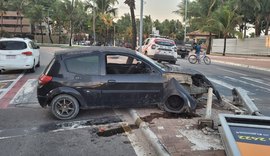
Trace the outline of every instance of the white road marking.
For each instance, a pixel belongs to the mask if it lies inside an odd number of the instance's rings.
[[[221,68],[218,69],[221,70],[232,73],[244,76],[248,76],[246,74],[242,74],[242,73],[232,71]]]
[[[4,91],[0,94],[0,99],[4,97],[11,88],[13,88],[16,83],[24,76],[25,72],[21,73],[11,84],[12,85],[9,85],[9,87],[4,89],[0,89],[0,91]]]
[[[1,80],[0,83],[7,82],[15,81],[17,79],[12,79],[8,80]]]
[[[270,84],[265,83],[262,79],[259,79],[247,77],[241,77],[241,78],[251,81],[261,84],[265,85],[270,87]]]
[[[264,87],[254,84],[247,82],[239,79],[231,78],[233,77],[224,76],[225,79],[229,79],[230,80],[238,83],[242,83],[253,87],[262,89],[268,91],[270,94],[270,89]]]
[[[231,84],[215,79],[211,78],[208,78],[209,80],[217,84],[222,86],[231,90],[235,88],[236,88],[236,86],[232,86]],[[243,89],[246,93],[251,93],[248,91]]]
[[[34,90],[37,85],[37,79],[28,79],[26,82],[20,89],[13,98],[10,102],[10,104],[28,103],[34,103],[32,102],[34,101],[30,101],[31,96],[34,94]],[[33,102],[37,102],[38,101],[36,101]]]

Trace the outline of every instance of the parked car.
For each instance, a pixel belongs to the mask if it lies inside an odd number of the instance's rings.
[[[156,105],[168,112],[176,113],[193,112],[197,104],[195,99],[207,92],[209,87],[214,88],[214,92],[218,99],[221,99],[217,91],[207,78],[198,72],[191,70],[187,70],[179,66],[166,64],[161,64],[140,53],[130,49],[117,47],[88,47],[90,48],[73,49],[57,53],[39,78],[39,83],[37,89],[37,95],[39,103],[43,107],[50,106],[51,111],[54,116],[59,119],[70,119],[76,117],[80,109],[108,108],[133,107],[142,107],[152,105]]]
[[[174,41],[169,39],[163,38],[149,38],[145,40],[143,45],[142,48],[142,53],[146,55],[155,60],[158,60],[158,62],[165,61],[175,64],[177,60],[177,48]]]
[[[12,70],[27,69],[31,72],[35,72],[35,68],[40,66],[40,57],[39,46],[36,45],[32,40],[24,38],[1,38],[0,41],[0,69],[1,71]]]
[[[176,41],[177,50],[177,54],[181,56],[181,58],[184,58],[189,55],[189,51],[187,49],[183,41]]]
[[[177,54],[181,56],[181,58],[184,58],[189,55],[189,54],[193,49],[193,44],[192,42],[188,42],[184,43],[183,41],[176,41],[177,50]]]

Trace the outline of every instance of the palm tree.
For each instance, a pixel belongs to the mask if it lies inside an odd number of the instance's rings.
[[[134,51],[136,47],[137,37],[136,22],[134,10],[135,10],[135,0],[125,0],[125,1],[124,3],[128,5],[130,9],[131,16],[132,26],[132,49],[134,49]]]
[[[205,26],[209,25],[208,20],[209,18],[210,20],[213,11],[217,9],[218,5],[217,0],[212,0],[202,1],[197,0],[197,1],[187,2],[190,3],[187,11],[188,13],[187,19],[191,19],[189,20],[188,20],[191,26],[192,25],[196,30],[200,29],[198,30],[204,31],[209,32],[209,36],[207,49],[206,53],[209,54],[210,54],[212,43],[212,34],[211,29],[208,29],[204,28],[204,30],[202,28]],[[172,13],[180,14],[178,15],[184,16],[184,4],[180,3],[178,6],[178,10],[177,10]]]
[[[214,32],[218,32],[218,31],[222,33],[224,39],[224,43],[223,56],[225,56],[226,48],[226,40],[229,35],[233,35],[236,34],[241,37],[242,37],[240,32],[235,30],[236,25],[240,23],[242,21],[242,17],[244,17],[239,15],[234,11],[236,10],[232,10],[227,6],[222,6],[214,12],[211,18],[207,21],[209,25],[205,26],[204,27],[203,29],[211,30]]]
[[[106,27],[106,31],[107,37],[108,39],[108,31],[109,29],[112,25],[112,17],[116,16],[116,14],[117,8],[112,7],[119,2],[116,0],[87,0],[86,3],[85,7],[86,9],[90,9],[92,10],[93,18],[93,29],[94,39],[95,41],[96,27],[96,17],[98,17],[103,23]]]

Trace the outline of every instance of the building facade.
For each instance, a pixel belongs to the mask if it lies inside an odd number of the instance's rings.
[[[17,12],[15,11],[6,11],[6,13],[1,17],[0,24],[0,28],[1,30],[9,33],[14,35],[19,34],[31,34],[31,26],[30,21],[27,17],[26,19],[23,14],[17,14]]]

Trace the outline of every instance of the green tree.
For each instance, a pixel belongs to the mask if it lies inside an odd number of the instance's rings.
[[[134,10],[135,10],[135,0],[125,0],[125,1],[124,3],[128,5],[130,9],[131,16],[132,26],[132,49],[134,49],[135,51],[137,39],[137,35],[136,22]]]
[[[117,16],[116,15],[117,8],[116,8],[113,6],[119,2],[116,0],[87,0],[86,3],[85,8],[92,11],[93,18],[92,22],[93,26],[92,25],[94,37],[96,33],[96,25],[100,25],[98,27],[98,37],[105,41],[109,42],[109,33],[111,26],[112,28],[113,21],[113,17]]]
[[[6,13],[6,12],[8,9],[8,2],[10,1],[6,0],[1,0],[0,3],[0,8],[1,22],[1,35],[2,37],[3,27],[3,17]]]
[[[240,32],[235,30],[235,27],[241,22],[242,18],[243,17],[239,15],[234,11],[236,10],[231,10],[228,6],[224,5],[225,6],[222,6],[214,12],[210,19],[209,19],[207,23],[210,25],[203,26],[205,27],[202,29],[211,30],[214,32],[221,32],[223,36],[224,40],[224,43],[223,56],[225,56],[226,48],[226,39],[230,36],[228,35],[232,35],[236,34],[241,37],[241,33]]]

